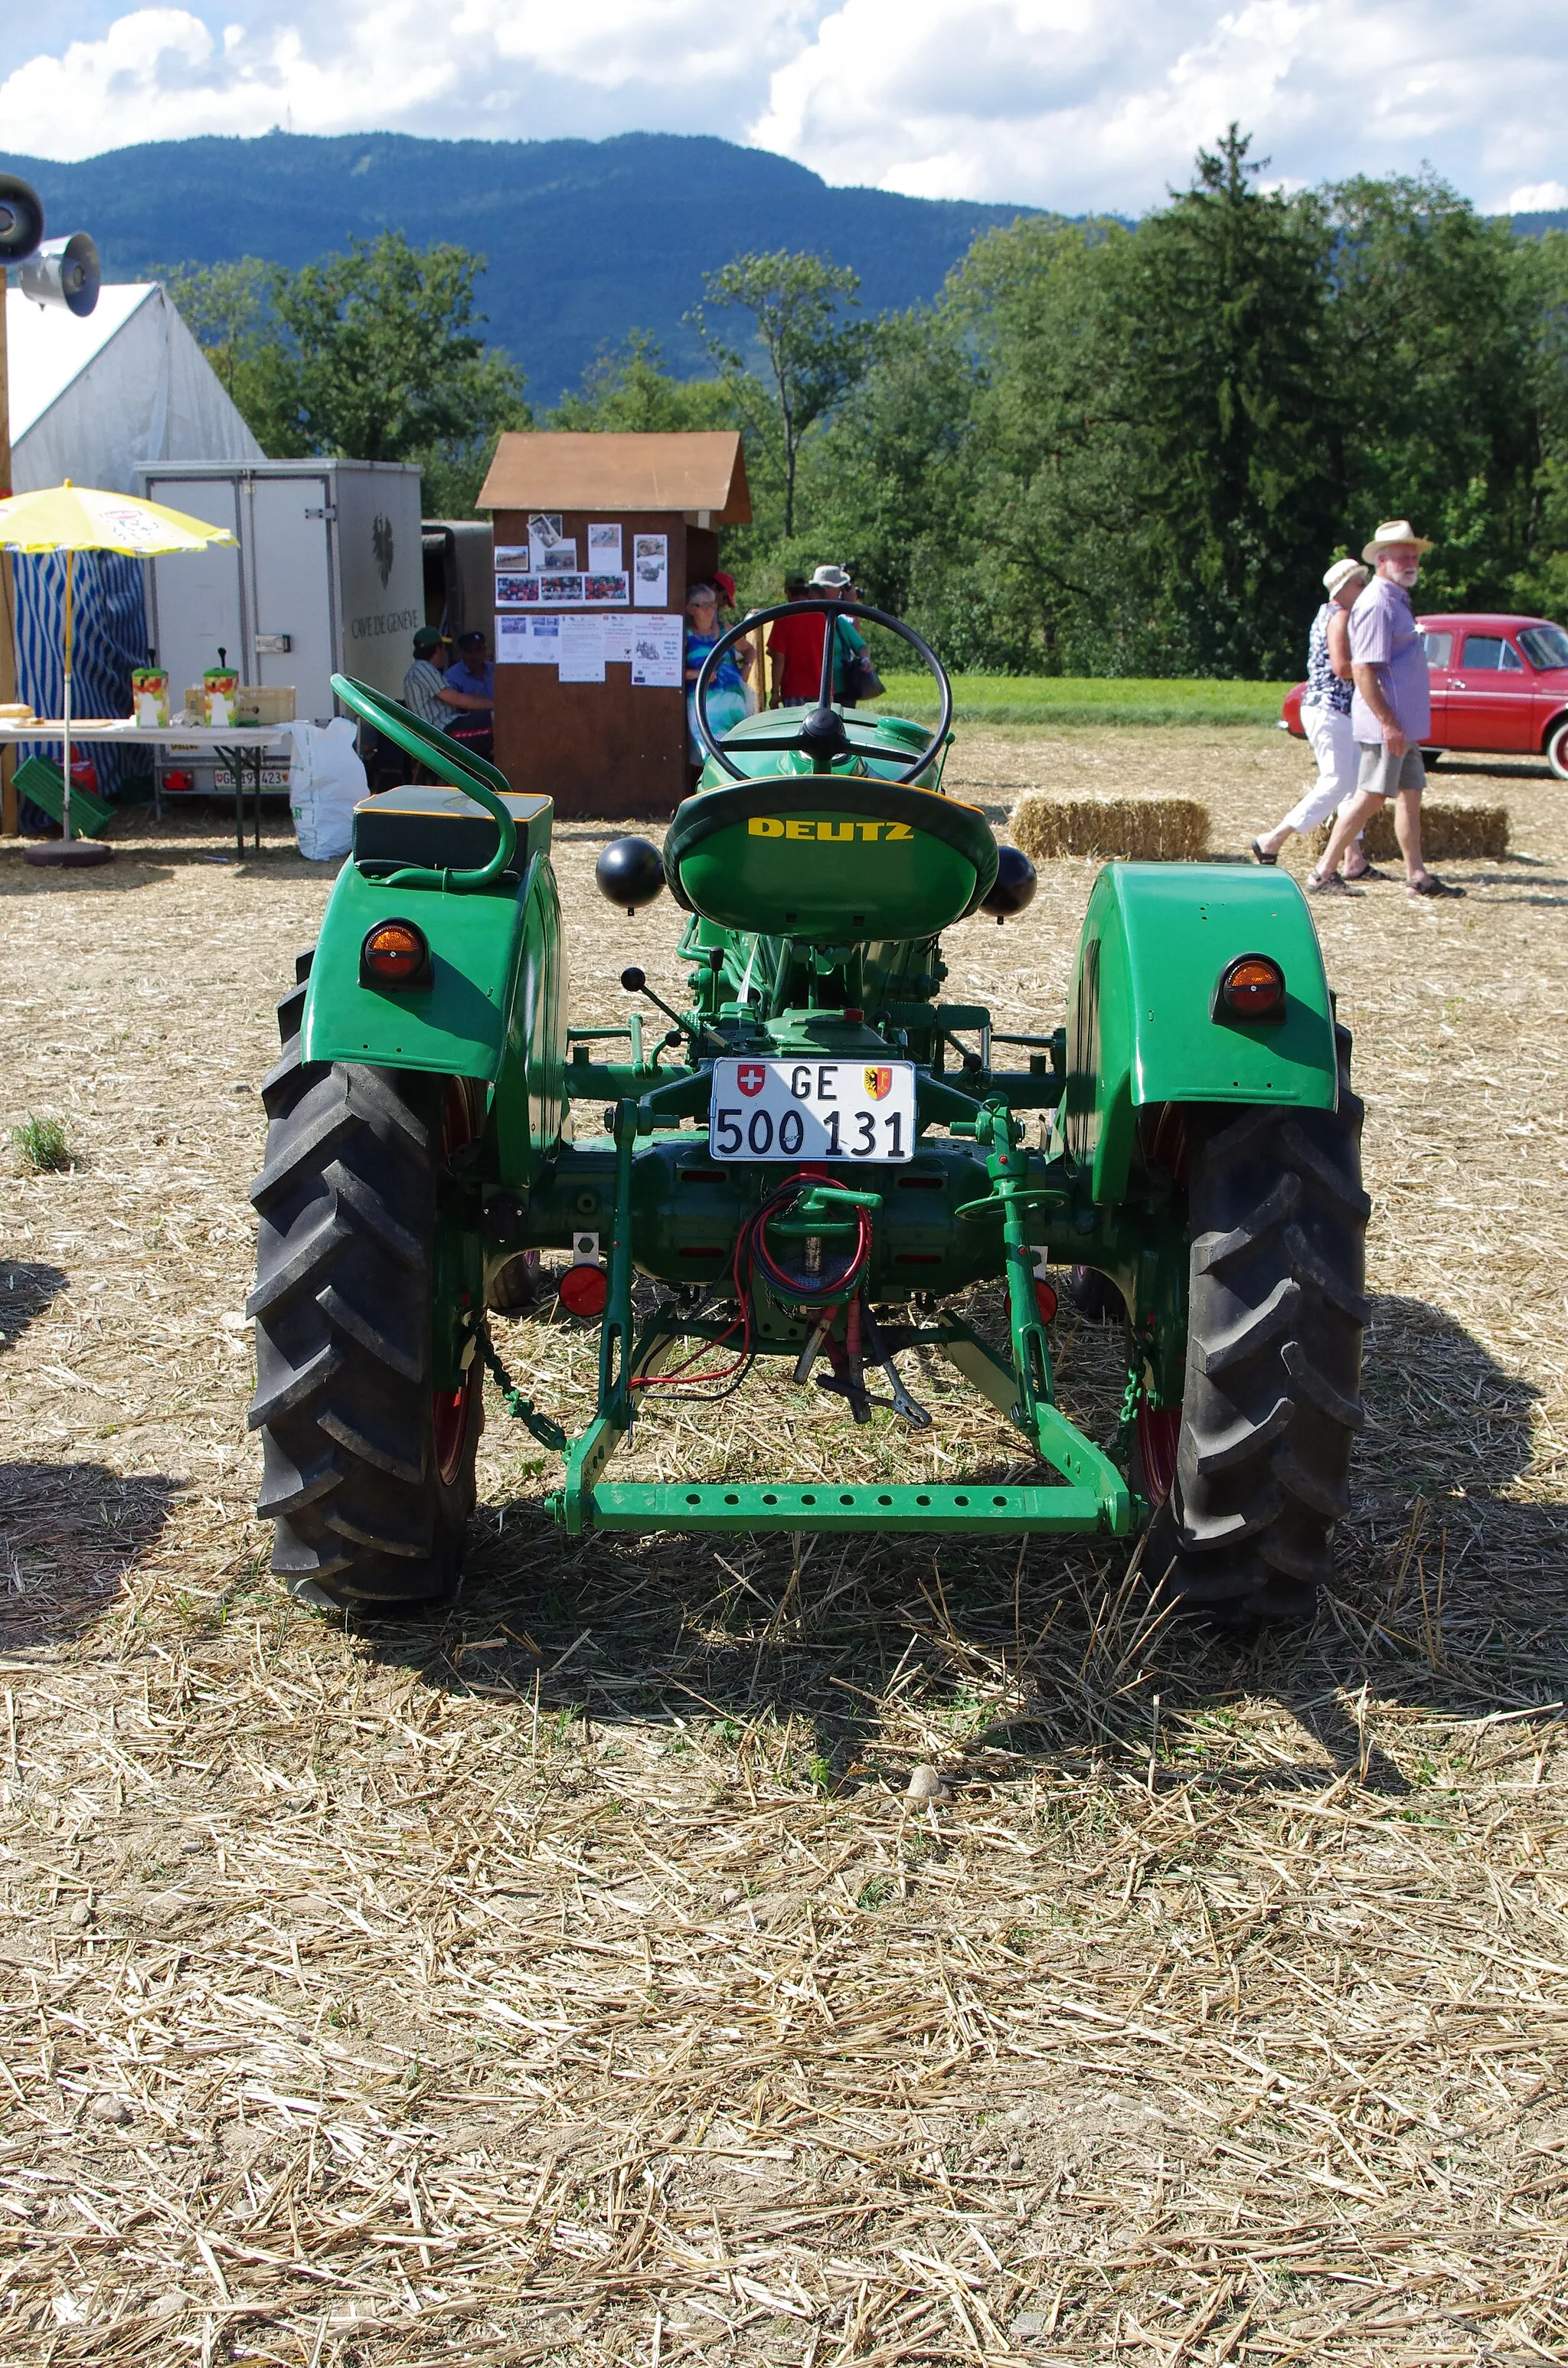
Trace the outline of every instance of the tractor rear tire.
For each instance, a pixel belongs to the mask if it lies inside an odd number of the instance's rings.
[[[467,1521],[475,1503],[474,1464],[483,1410],[478,1359],[458,1393],[432,1390],[432,1325],[437,1189],[462,1091],[445,1078],[370,1067],[301,1063],[298,1039],[303,984],[278,1004],[283,1056],[262,1087],[269,1122],[264,1168],[251,1190],[259,1219],[256,1287],[247,1304],[256,1320],[257,1386],[248,1422],[263,1433],[264,1472],[258,1511],[276,1527],[272,1568],[298,1596],[320,1605],[386,1614],[449,1599],[460,1575]]]
[[[1348,1087],[1348,1031],[1339,1029],[1340,1099],[1336,1112],[1207,1107],[1186,1112],[1191,1250],[1187,1357],[1174,1486],[1153,1517],[1142,1554],[1145,1576],[1180,1606],[1243,1634],[1311,1619],[1317,1588],[1332,1577],[1334,1529],[1347,1508],[1351,1443],[1364,1418],[1360,1396],[1368,1199],[1360,1183],[1361,1103]]]

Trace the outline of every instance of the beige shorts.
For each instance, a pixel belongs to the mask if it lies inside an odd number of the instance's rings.
[[[1421,792],[1426,786],[1426,776],[1421,750],[1414,742],[1407,746],[1402,757],[1394,758],[1383,744],[1359,744],[1359,764],[1357,787],[1359,793],[1372,792],[1385,799],[1401,791]]]

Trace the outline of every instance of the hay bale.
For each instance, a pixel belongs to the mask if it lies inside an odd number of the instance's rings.
[[[1432,860],[1503,860],[1508,853],[1510,820],[1506,807],[1440,802],[1422,797],[1422,842],[1424,857]],[[1368,825],[1363,841],[1369,860],[1400,860],[1392,803],[1387,803]],[[1314,835],[1314,853],[1320,855],[1328,843],[1329,829],[1326,825]]]
[[[1024,793],[1011,811],[1010,825],[1013,842],[1036,861],[1069,856],[1169,860],[1200,860],[1210,843],[1210,820],[1207,808],[1199,802],[1184,798],[1093,795],[1062,796],[1036,791]]]

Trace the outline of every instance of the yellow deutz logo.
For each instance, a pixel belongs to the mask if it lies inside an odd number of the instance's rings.
[[[911,826],[899,823],[859,820],[834,820],[790,817],[755,816],[748,820],[748,834],[766,837],[844,843],[908,841],[915,836]]]

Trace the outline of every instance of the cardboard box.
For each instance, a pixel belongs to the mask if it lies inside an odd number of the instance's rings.
[[[217,726],[234,725],[259,729],[293,721],[296,713],[296,692],[292,686],[247,686],[235,682],[227,689],[215,692],[212,683],[190,687],[185,694],[185,721]]]
[[[240,685],[235,694],[233,720],[241,724],[261,727],[290,723],[296,717],[296,694],[294,687]]]

